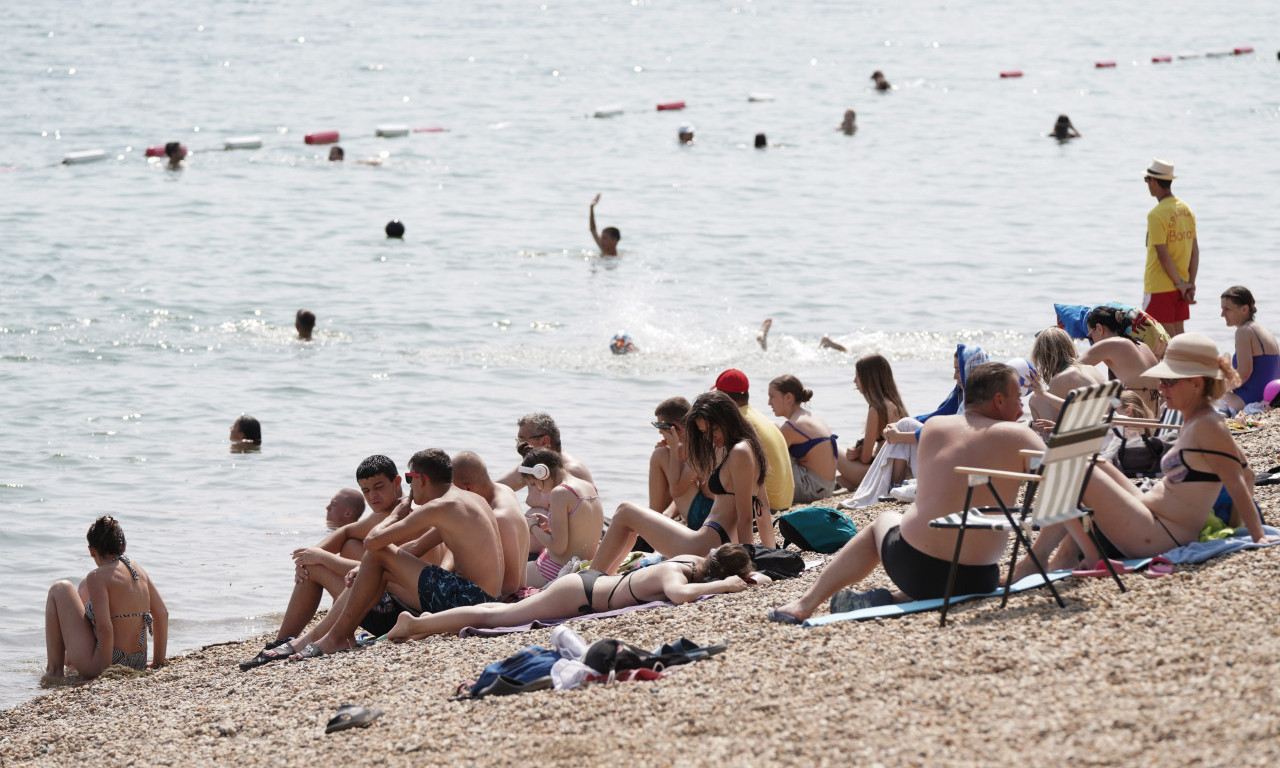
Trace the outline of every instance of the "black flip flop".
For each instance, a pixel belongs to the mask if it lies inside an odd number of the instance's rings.
[[[274,645],[270,644],[253,659],[249,661],[239,663],[239,668],[242,672],[276,661],[287,658],[297,652],[291,645],[289,641],[283,641]],[[288,651],[283,653],[282,648]]]
[[[335,716],[328,721],[325,732],[326,734],[357,727],[366,727],[382,714],[382,709],[369,709],[365,707],[356,705],[342,705]]]

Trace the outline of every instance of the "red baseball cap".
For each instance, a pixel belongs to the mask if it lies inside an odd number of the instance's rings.
[[[739,395],[748,393],[749,389],[749,384],[747,376],[741,371],[737,369],[727,369],[719,375],[713,388],[731,395]]]

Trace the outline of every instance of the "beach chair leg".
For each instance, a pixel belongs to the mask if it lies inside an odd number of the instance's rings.
[[[1017,538],[1022,541],[1027,551],[1027,554],[1032,560],[1043,580],[1050,590],[1053,597],[1060,608],[1066,608],[1065,603],[1052,581],[1049,578],[1047,570],[1033,550],[1030,541],[1026,539],[1020,527],[1014,530]]]
[[[966,493],[965,503],[961,517],[961,526],[957,538],[956,546],[950,568],[944,594],[944,601],[941,612],[940,627],[945,627],[946,618],[958,570],[960,554],[965,531],[967,526],[967,519],[972,493],[972,486]]]

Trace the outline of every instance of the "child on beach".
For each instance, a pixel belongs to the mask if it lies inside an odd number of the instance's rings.
[[[550,496],[549,513],[534,513],[534,521],[529,524],[531,541],[535,540],[543,546],[536,560],[527,565],[526,583],[530,586],[540,587],[555,579],[563,567],[572,559],[591,560],[595,555],[603,525],[603,508],[594,484],[568,474],[560,454],[548,448],[534,448],[525,453],[519,472],[527,477],[525,482]]]
[[[164,667],[166,659],[168,612],[163,600],[147,573],[125,556],[126,542],[120,523],[110,516],[103,516],[94,521],[87,534],[88,548],[96,566],[76,587],[66,580],[55,582],[49,590],[45,618],[47,660],[44,681],[51,682],[64,677],[64,665],[69,662],[83,678],[97,678],[109,665],[120,664],[138,670],[147,669],[147,633],[152,633],[155,640],[152,668]]]

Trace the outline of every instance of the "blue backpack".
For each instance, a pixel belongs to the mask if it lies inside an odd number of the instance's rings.
[[[778,517],[776,523],[786,545],[794,544],[801,550],[830,554],[836,552],[857,533],[856,526],[836,510],[828,507],[811,506],[795,510]]]

